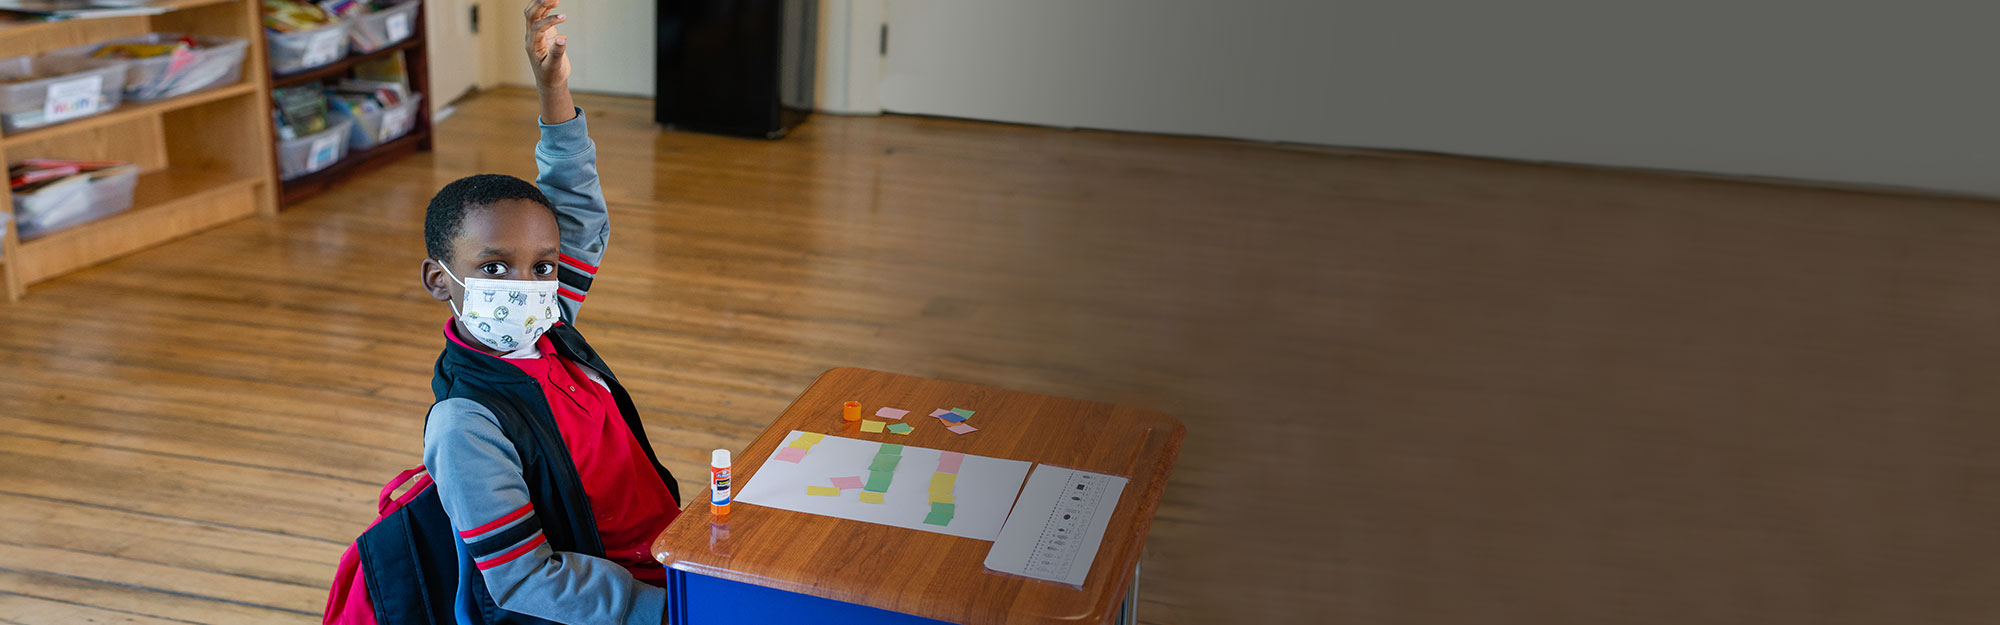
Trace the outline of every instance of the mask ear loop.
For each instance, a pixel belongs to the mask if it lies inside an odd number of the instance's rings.
[[[437,263],[440,267],[454,283],[459,285],[463,289],[467,288],[462,280],[457,278],[442,261],[431,259]],[[453,300],[448,299],[447,302],[453,312],[455,317],[462,316],[458,309],[457,309]]]

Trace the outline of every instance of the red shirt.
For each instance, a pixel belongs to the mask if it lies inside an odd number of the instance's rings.
[[[625,567],[637,580],[657,586],[665,586],[665,569],[651,556],[651,542],[679,514],[673,497],[627,425],[607,387],[591,380],[586,367],[558,355],[546,333],[537,340],[538,358],[502,358],[538,381],[587,495],[607,558]],[[449,324],[446,334],[453,341],[466,345]]]

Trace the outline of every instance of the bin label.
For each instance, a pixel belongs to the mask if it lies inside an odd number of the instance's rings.
[[[409,13],[398,13],[385,18],[386,41],[391,43],[398,42],[410,36],[412,32]]]
[[[398,137],[407,132],[413,120],[415,105],[406,105],[392,108],[385,110],[378,131],[377,142],[386,142]]]
[[[308,39],[307,46],[302,59],[302,65],[310,67],[330,63],[339,59],[340,53],[339,46],[345,40],[345,36],[332,36],[342,34],[335,32],[323,32],[312,36]]]
[[[306,171],[317,171],[336,161],[338,157],[338,151],[346,137],[344,133],[329,133],[328,135],[316,138],[310,144],[305,167]]]
[[[98,111],[103,101],[103,76],[99,75],[51,83],[49,87],[43,109],[44,121],[50,123],[58,122],[91,114]]]

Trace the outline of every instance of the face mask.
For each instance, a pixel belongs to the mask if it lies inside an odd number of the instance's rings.
[[[446,274],[463,287],[464,306],[452,305],[455,314],[465,328],[481,343],[499,351],[513,351],[532,343],[550,328],[556,320],[556,295],[559,281],[481,279],[475,278],[461,281],[445,267]]]

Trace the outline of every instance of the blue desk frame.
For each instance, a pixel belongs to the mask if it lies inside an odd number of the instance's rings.
[[[772,623],[807,622],[819,625],[950,625],[946,622],[886,610],[668,568],[668,588],[667,625],[768,624]],[[1138,582],[1138,570],[1135,564],[1134,575],[1112,623],[1135,625]]]

